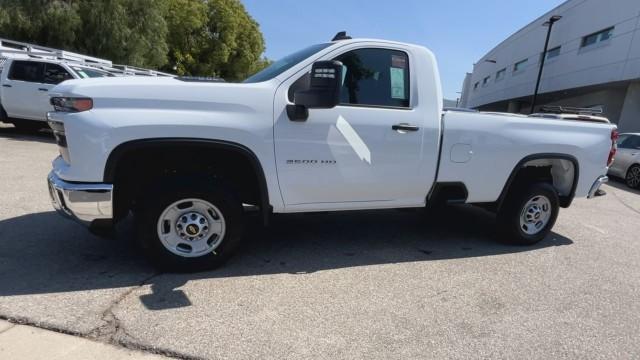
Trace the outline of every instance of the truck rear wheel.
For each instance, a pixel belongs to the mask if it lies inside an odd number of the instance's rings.
[[[526,186],[518,187],[511,190],[497,217],[499,233],[503,241],[507,243],[519,245],[532,245],[544,239],[549,233],[553,227],[557,218],[559,211],[559,200],[556,190],[549,183],[537,183]]]
[[[143,198],[136,213],[138,240],[145,253],[156,266],[162,270],[176,272],[188,272],[209,270],[218,267],[228,260],[238,249],[242,239],[243,225],[243,207],[231,188],[219,182],[206,182],[181,178],[163,182]]]

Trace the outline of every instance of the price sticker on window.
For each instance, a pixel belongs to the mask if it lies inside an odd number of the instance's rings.
[[[390,67],[390,74],[391,96],[393,99],[397,99],[406,100],[405,89],[405,70],[402,68]]]

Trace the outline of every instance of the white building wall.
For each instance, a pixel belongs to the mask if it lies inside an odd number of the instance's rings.
[[[569,0],[512,35],[478,61],[474,66],[469,83],[465,88],[461,97],[465,101],[461,106],[472,108],[501,101],[533,95],[547,28],[542,24],[554,14],[564,17],[553,26],[549,49],[561,46],[560,55],[546,61],[540,89],[540,93],[551,92],[619,81],[627,81],[640,78],[640,0]],[[609,40],[586,47],[581,47],[583,36],[614,26],[613,35]],[[514,64],[524,59],[528,59],[525,71],[513,72]],[[506,75],[502,80],[496,81],[496,73],[506,67]],[[483,87],[483,79],[490,75],[490,81]],[[479,83],[478,87],[474,90],[475,83]],[[491,60],[497,63],[485,61]]]

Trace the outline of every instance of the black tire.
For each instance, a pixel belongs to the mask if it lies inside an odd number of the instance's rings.
[[[640,165],[636,164],[633,164],[628,170],[625,176],[625,182],[628,187],[635,189],[640,188],[640,180],[638,177],[640,173]]]
[[[497,223],[499,234],[503,242],[516,245],[532,245],[544,239],[549,233],[555,224],[559,211],[559,199],[556,190],[549,183],[536,183],[528,185],[513,188],[509,193],[502,207],[497,215]],[[525,211],[528,209],[527,204],[529,201],[540,197],[544,197],[548,200],[549,206],[549,216],[545,226],[539,229],[532,228],[532,231],[538,231],[533,234],[526,232],[524,229],[534,225],[525,224],[523,228],[520,221]]]
[[[202,181],[191,178],[174,178],[164,180],[159,183],[140,199],[136,212],[136,221],[137,239],[145,254],[157,268],[163,271],[176,272],[194,272],[214,269],[225,263],[239,248],[242,241],[244,224],[242,203],[235,194],[232,188],[219,181]],[[213,251],[197,257],[188,257],[176,255],[163,245],[158,233],[159,218],[167,207],[182,199],[200,199],[208,202],[216,207],[221,214],[225,224],[225,231],[222,239],[217,247]]]

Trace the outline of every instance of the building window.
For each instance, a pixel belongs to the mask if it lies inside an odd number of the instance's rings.
[[[561,47],[559,46],[557,47],[556,47],[547,51],[547,56],[546,60],[549,60],[559,56],[560,54]]]
[[[506,68],[504,68],[500,70],[496,73],[496,82],[503,79],[505,77],[506,73]]]
[[[513,68],[513,72],[519,72],[524,70],[528,61],[528,59],[525,59],[516,63],[515,64]]]
[[[581,47],[585,47],[593,45],[597,43],[603,42],[608,40],[612,37],[613,33],[614,27],[613,27],[588,35],[582,38]]]
[[[479,82],[476,82],[474,85],[474,90],[477,90],[479,85]]]
[[[484,88],[484,86],[487,86],[488,82],[489,84],[490,76],[488,76],[484,78],[482,83]]]

